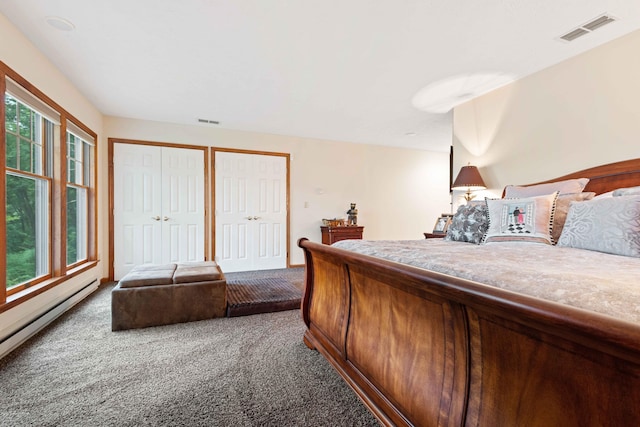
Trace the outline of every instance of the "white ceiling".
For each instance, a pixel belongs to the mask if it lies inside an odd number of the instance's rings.
[[[462,75],[492,73],[517,79],[640,28],[640,0],[623,0],[299,0],[0,0],[0,12],[18,27],[105,115],[198,125],[198,117],[219,121],[221,128],[353,142],[446,151],[451,142],[451,113],[433,114],[416,109],[411,100],[423,87]],[[607,11],[620,19],[570,43],[558,41],[559,36]],[[45,23],[48,16],[63,17],[75,25],[74,31],[60,31]],[[453,99],[467,100],[469,89],[447,93]]]

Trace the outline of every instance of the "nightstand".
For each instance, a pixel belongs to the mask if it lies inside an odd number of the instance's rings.
[[[354,239],[362,239],[363,232],[364,226],[341,226],[337,227],[321,226],[322,238],[322,243],[329,245],[341,240]]]
[[[436,238],[443,238],[447,235],[445,234],[437,234],[424,232],[425,239]]]

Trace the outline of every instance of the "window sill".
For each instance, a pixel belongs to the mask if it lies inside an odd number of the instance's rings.
[[[20,304],[74,277],[97,266],[98,261],[95,260],[86,262],[69,270],[65,276],[52,278],[36,284],[9,296],[4,304],[0,304],[0,313],[4,312],[19,305]]]

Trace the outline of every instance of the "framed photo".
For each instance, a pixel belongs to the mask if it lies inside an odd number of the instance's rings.
[[[433,234],[446,234],[446,232],[451,222],[452,218],[452,214],[443,213],[436,221],[435,226],[434,224]]]

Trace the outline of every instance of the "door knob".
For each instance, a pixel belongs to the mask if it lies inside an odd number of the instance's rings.
[[[257,220],[261,218],[256,216],[255,216],[254,215],[253,220]]]
[[[254,218],[250,216],[249,216],[247,217],[246,218],[246,219],[251,220]]]
[[[168,221],[170,218],[166,216],[164,216],[163,219],[163,221]]]
[[[155,216],[150,218],[156,221],[159,221],[160,220],[160,216],[156,216],[158,215]]]

